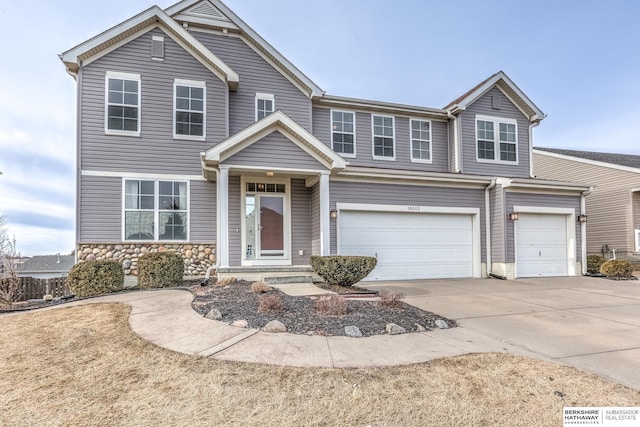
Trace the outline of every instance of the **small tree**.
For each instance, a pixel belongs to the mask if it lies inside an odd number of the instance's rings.
[[[17,274],[17,260],[20,256],[16,249],[15,239],[12,241],[8,236],[6,225],[6,216],[2,215],[0,217],[0,305],[10,309],[13,307],[14,303],[18,301],[22,295],[23,290],[20,284],[20,279]]]

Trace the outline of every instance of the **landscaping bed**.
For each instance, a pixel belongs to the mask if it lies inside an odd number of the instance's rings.
[[[291,296],[275,289],[263,294],[251,292],[251,282],[237,281],[225,285],[212,284],[206,287],[195,285],[190,287],[195,296],[192,306],[198,313],[205,315],[212,309],[217,309],[222,316],[221,321],[231,324],[236,321],[246,320],[250,328],[260,329],[273,320],[278,320],[286,326],[287,332],[296,334],[345,336],[345,326],[356,326],[364,336],[387,334],[387,325],[391,323],[398,325],[408,332],[413,332],[437,328],[436,321],[441,319],[440,326],[456,327],[455,321],[401,302],[395,307],[385,307],[374,301],[346,300],[346,315],[334,316],[319,313],[316,308],[319,297]],[[282,309],[278,311],[259,312],[260,298],[266,296],[278,296],[282,303]],[[351,287],[341,291],[368,291]],[[338,287],[331,287],[335,291],[339,291]]]

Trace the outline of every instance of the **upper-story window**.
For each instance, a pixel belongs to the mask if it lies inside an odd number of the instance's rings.
[[[256,93],[256,121],[260,120],[267,116],[275,111],[275,98],[273,94]]]
[[[394,123],[394,118],[391,116],[372,115],[373,135],[373,159],[395,160],[395,155]]]
[[[169,181],[139,180],[124,180],[124,240],[177,240],[182,241],[187,240],[188,232],[188,183],[184,181]]]
[[[332,149],[336,152],[341,154],[347,157],[351,157],[355,156],[355,115],[353,112],[339,111],[335,111],[331,110],[331,117],[332,141]]]
[[[511,119],[480,116],[476,116],[477,160],[483,162],[494,162],[517,163],[518,159],[517,152],[517,122]]]
[[[106,77],[106,93],[105,124],[105,132],[109,134],[136,135],[140,135],[140,106],[141,102],[140,93],[141,82],[139,74],[122,73],[114,72],[107,72]]]
[[[415,162],[420,162],[431,163],[432,160],[431,155],[431,121],[411,119],[410,123],[411,129],[411,160]]]
[[[205,82],[176,79],[174,83],[174,105],[175,109],[174,118],[174,137],[179,138],[196,139],[201,140],[205,138],[206,90],[206,86]]]

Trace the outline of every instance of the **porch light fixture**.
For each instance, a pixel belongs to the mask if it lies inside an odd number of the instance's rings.
[[[512,221],[517,221],[519,218],[519,213],[517,212],[513,212],[509,214],[509,219]]]
[[[272,171],[267,171],[266,174],[266,176],[271,177],[275,176],[274,175],[274,172]]]
[[[335,220],[336,218],[337,220],[338,215],[338,211],[334,209],[330,211],[330,218]]]
[[[578,214],[577,221],[580,223],[586,223],[587,221],[587,215],[585,214],[580,214],[579,216]]]

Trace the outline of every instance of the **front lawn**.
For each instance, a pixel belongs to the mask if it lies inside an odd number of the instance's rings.
[[[561,426],[562,406],[640,406],[640,393],[568,367],[506,354],[478,354],[443,359],[421,364],[394,368],[340,369],[289,368],[226,362],[179,354],[159,348],[138,337],[128,326],[128,306],[116,304],[91,304],[82,306],[24,313],[0,318],[0,426],[42,425],[164,425],[181,426],[204,425],[227,426],[261,425],[292,426],[324,425],[361,426],[490,425],[529,426]]]

